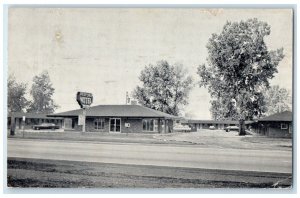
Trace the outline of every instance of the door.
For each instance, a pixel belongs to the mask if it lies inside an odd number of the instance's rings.
[[[119,118],[110,118],[110,132],[121,132],[121,119]]]

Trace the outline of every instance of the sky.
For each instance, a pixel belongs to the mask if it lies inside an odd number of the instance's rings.
[[[269,49],[273,50],[283,47],[285,56],[278,66],[278,72],[271,81],[271,85],[278,85],[292,91],[293,30],[292,11],[288,9],[237,9],[161,8],[150,9],[132,8],[10,8],[8,18],[8,74],[13,74],[19,82],[28,83],[28,93],[31,86],[33,77],[40,74],[44,69],[48,71],[55,90],[53,98],[60,107],[57,112],[71,110],[80,108],[75,98],[78,91],[91,92],[94,97],[93,105],[106,104],[125,104],[126,91],[131,93],[140,82],[138,78],[140,73],[146,65],[153,64],[161,60],[165,60],[172,64],[182,64],[193,78],[196,83],[200,79],[196,73],[198,65],[205,63],[208,55],[206,45],[212,33],[220,33],[226,21],[235,21],[246,20],[254,17],[266,22],[271,26],[271,33],[265,40]],[[209,104],[210,97],[206,88],[201,88],[196,84],[190,94],[189,103],[185,108],[185,114],[194,119],[210,119]]]

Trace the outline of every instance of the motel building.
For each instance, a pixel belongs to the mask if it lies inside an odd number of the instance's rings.
[[[254,132],[258,134],[270,137],[277,138],[292,138],[293,136],[293,113],[290,111],[283,111],[285,112],[278,113],[259,119],[251,124],[252,130]]]
[[[13,122],[15,123],[15,130],[18,131],[27,130],[25,131],[32,130],[32,129],[34,125],[39,125],[43,123],[52,123],[56,125],[61,129],[64,129],[65,125],[64,119],[60,117],[48,117],[47,114],[41,113],[34,113],[14,112],[10,112],[12,113],[8,113],[7,120],[7,128],[10,129]]]
[[[228,120],[191,120],[185,120],[180,123],[183,125],[188,125],[191,129],[193,131],[202,131],[202,129],[211,129],[209,128],[213,126],[215,130],[216,129],[222,130],[229,126],[238,126],[239,124],[239,122],[238,121]],[[245,125],[247,126],[253,122],[251,121],[245,121]]]
[[[99,106],[94,106],[84,109],[79,109],[48,115],[48,117],[57,118],[64,118],[65,122],[65,126],[64,130],[77,131],[82,131],[83,127],[83,123],[82,119],[85,119],[85,132],[98,132],[121,133],[169,133],[173,132],[173,120],[177,117],[172,115],[148,108],[143,106],[137,105],[97,105]]]

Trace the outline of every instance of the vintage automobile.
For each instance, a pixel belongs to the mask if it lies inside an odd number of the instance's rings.
[[[224,129],[226,132],[235,131],[239,131],[239,127],[237,126],[227,126],[229,127],[225,127]]]
[[[55,129],[59,129],[59,126],[54,124],[55,123],[44,123],[37,125],[33,125],[33,129],[35,130],[46,129],[53,129],[54,130]]]
[[[215,130],[217,128],[214,126],[209,126],[210,131],[211,130]]]
[[[186,125],[177,124],[173,127],[174,131],[179,132],[191,132],[191,128],[190,127]]]

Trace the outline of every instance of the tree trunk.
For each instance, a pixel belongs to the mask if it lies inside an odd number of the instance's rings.
[[[245,120],[244,119],[240,119],[239,122],[239,136],[243,136],[246,135],[245,126]]]
[[[11,116],[11,122],[10,131],[10,135],[13,136],[15,135],[15,118],[13,114]]]

